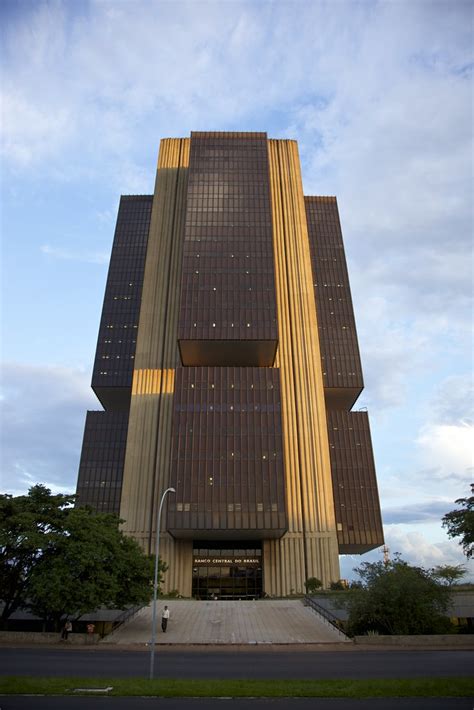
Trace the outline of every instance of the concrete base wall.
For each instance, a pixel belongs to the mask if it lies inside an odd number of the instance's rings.
[[[23,643],[28,644],[50,644],[85,645],[92,645],[98,643],[100,638],[99,634],[87,635],[89,634],[74,633],[70,633],[67,641],[61,640],[60,633],[46,632],[30,632],[0,631],[0,644],[6,645],[7,643],[19,644]]]
[[[474,635],[464,635],[447,634],[443,635],[385,635],[355,636],[354,640],[356,644],[374,646],[401,646],[424,647],[446,647],[450,646],[469,647],[474,647]]]

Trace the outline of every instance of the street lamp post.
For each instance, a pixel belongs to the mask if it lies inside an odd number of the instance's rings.
[[[161,519],[162,510],[165,498],[168,493],[176,493],[175,489],[170,487],[164,491],[160,502],[157,519],[156,533],[155,556],[154,578],[153,597],[152,630],[150,657],[150,670],[149,679],[152,680],[154,672],[154,658],[156,638],[157,615],[156,612],[157,599],[158,581],[159,553],[159,542]]]

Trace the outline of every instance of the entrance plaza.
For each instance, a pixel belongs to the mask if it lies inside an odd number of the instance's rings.
[[[300,600],[222,601],[160,600],[157,607],[158,620],[165,603],[170,608],[170,617],[167,632],[158,631],[157,644],[164,645],[173,644],[244,644],[310,644],[351,643],[343,633],[339,632]],[[144,608],[125,625],[102,640],[101,644],[121,645],[148,644],[151,637],[152,605]]]

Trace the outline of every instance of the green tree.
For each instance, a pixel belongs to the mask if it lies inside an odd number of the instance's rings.
[[[119,519],[115,515],[96,513],[88,508],[72,508],[73,496],[53,496],[50,491],[42,486],[34,486],[27,495],[16,498],[8,497],[3,508],[1,535],[9,543],[0,547],[2,563],[8,574],[7,584],[2,585],[2,600],[9,600],[4,615],[4,620],[19,607],[27,608],[46,620],[58,622],[63,615],[78,616],[102,606],[117,608],[148,602],[152,595],[153,560],[143,554],[136,541],[124,535],[119,529]],[[160,582],[167,567],[160,562]]]
[[[31,575],[28,607],[42,618],[58,622],[63,615],[78,617],[101,606],[117,608],[150,602],[152,591],[153,560],[143,554],[136,541],[124,535],[118,528],[118,519],[115,515],[98,514],[87,508],[75,508],[68,513],[65,533],[53,548],[49,549]]]
[[[400,634],[414,634],[435,633],[448,630],[450,622],[443,615],[449,603],[449,590],[433,577],[431,573],[421,568],[408,565],[397,555],[387,564],[383,562],[365,563],[355,570],[361,578],[362,587],[349,590],[347,607],[349,611],[348,630],[351,635],[362,634],[372,631],[387,635]]]
[[[472,557],[474,553],[474,484],[471,484],[471,497],[456,499],[455,504],[462,507],[461,509],[448,512],[442,519],[442,523],[443,527],[447,528],[447,533],[450,538],[459,537],[464,553],[468,559]]]
[[[4,605],[1,616],[2,624],[16,610],[25,606],[29,591],[31,576],[36,567],[51,548],[54,548],[64,529],[67,508],[73,504],[74,497],[60,494],[52,495],[50,490],[40,485],[31,488],[28,495],[14,497],[10,495],[0,495],[0,600]]]
[[[441,581],[450,586],[452,585],[461,579],[466,575],[467,571],[465,567],[461,565],[446,565],[433,568],[432,572],[432,576],[436,579]]]

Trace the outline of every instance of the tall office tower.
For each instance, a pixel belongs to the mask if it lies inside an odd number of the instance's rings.
[[[77,491],[79,503],[121,514],[124,530],[138,540],[147,553],[154,550],[158,504],[166,487],[177,491],[167,497],[160,535],[160,554],[169,566],[164,587],[195,598],[250,598],[304,591],[304,580],[317,576],[325,586],[339,578],[339,553],[362,553],[384,543],[367,412],[350,411],[364,386],[336,200],[332,197],[304,197],[296,141],[267,139],[266,133],[196,132],[188,138],[161,140],[154,196],[126,196],[121,199],[99,333],[92,385],[105,411],[87,414]]]

